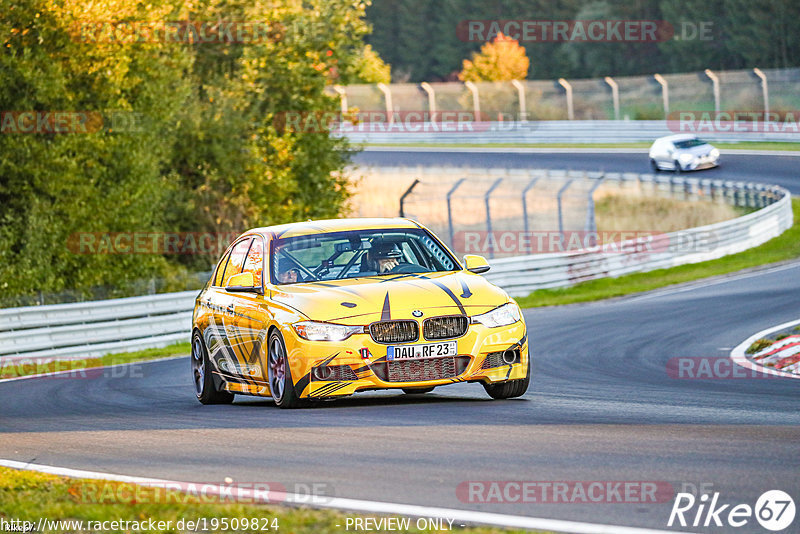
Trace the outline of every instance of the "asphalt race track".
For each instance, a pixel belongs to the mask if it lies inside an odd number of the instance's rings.
[[[121,367],[92,378],[43,378],[0,383],[0,458],[72,468],[178,480],[220,483],[227,476],[240,483],[280,482],[291,492],[299,484],[321,483],[325,491],[343,497],[599,523],[665,529],[673,501],[617,504],[471,502],[456,495],[460,483],[468,481],[643,481],[669,484],[675,492],[697,488],[720,493],[720,503],[754,503],[765,490],[782,489],[798,500],[800,485],[800,409],[800,379],[679,379],[669,372],[677,357],[726,357],[730,349],[755,332],[800,316],[800,262],[777,267],[601,303],[529,310],[526,314],[533,353],[533,381],[524,398],[492,402],[478,384],[463,384],[440,388],[422,397],[374,391],[307,410],[281,411],[269,401],[239,396],[233,406],[201,406],[194,398],[187,358]],[[515,152],[394,149],[365,151],[354,158],[361,165],[434,165],[560,168],[648,173],[645,151],[626,153]],[[800,194],[799,157],[725,154],[722,166],[692,176],[731,180],[752,180],[781,185]],[[754,518],[735,532],[764,532]],[[689,527],[679,529],[698,532],[730,532],[732,528]]]
[[[241,483],[279,481],[291,491],[297,483],[323,483],[336,496],[611,524],[665,529],[673,499],[658,503],[599,504],[477,503],[459,501],[455,489],[463,481],[648,481],[669,483],[675,492],[692,485],[720,493],[720,503],[754,503],[768,489],[784,489],[797,500],[800,483],[800,409],[800,379],[676,379],[666,371],[671,357],[726,357],[730,349],[758,330],[797,318],[800,299],[800,262],[776,268],[600,303],[526,311],[534,358],[532,386],[522,399],[492,402],[478,384],[458,384],[418,397],[371,392],[306,410],[280,411],[269,401],[239,397],[233,406],[201,406],[194,398],[187,358],[129,366],[96,378],[43,378],[0,383],[0,458],[73,468],[188,481],[221,482],[225,476]],[[765,532],[753,519],[743,528],[682,528],[694,532]]]
[[[353,161],[358,165],[397,166],[456,166],[565,169],[594,171],[651,173],[646,149],[631,149],[623,152],[598,150],[597,152],[579,151],[572,149],[541,150],[509,149],[449,149],[434,148],[426,149],[392,147],[383,149],[371,148],[358,154]],[[740,181],[751,181],[783,186],[794,195],[800,194],[800,155],[758,155],[740,154],[725,150],[724,145],[719,145],[722,154],[720,167],[684,174],[689,177]]]

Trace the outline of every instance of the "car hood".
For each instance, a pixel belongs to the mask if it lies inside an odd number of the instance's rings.
[[[708,154],[714,147],[708,144],[703,144],[705,145],[701,145],[689,148],[681,149],[676,149],[674,152],[675,155],[678,155],[686,153],[695,156],[703,156]]]
[[[414,311],[422,312],[422,317],[459,314],[476,315],[490,310],[507,302],[509,298],[504,291],[485,280],[482,276],[464,271],[455,273],[398,274],[364,278],[304,283],[278,286],[271,296],[273,300],[294,308],[313,320],[352,325],[362,325],[381,320],[415,318]]]

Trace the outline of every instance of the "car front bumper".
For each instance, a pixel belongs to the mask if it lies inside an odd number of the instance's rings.
[[[356,334],[341,342],[306,341],[291,331],[283,331],[289,357],[290,367],[296,392],[300,398],[325,398],[347,396],[359,391],[383,389],[427,388],[461,382],[477,382],[492,383],[525,378],[528,371],[528,342],[524,320],[505,327],[488,328],[480,324],[471,324],[466,334],[454,340],[457,344],[457,356],[388,361],[387,356],[387,345],[375,342],[368,333]],[[333,375],[322,380],[314,370],[319,367],[326,367]],[[503,354],[509,350],[506,361],[516,354],[514,363],[504,363]],[[433,341],[421,340],[415,343],[438,343]]]

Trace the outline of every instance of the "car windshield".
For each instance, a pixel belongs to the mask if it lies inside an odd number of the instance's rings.
[[[685,149],[703,145],[707,144],[706,142],[696,138],[692,139],[674,142],[674,146],[679,149]]]
[[[377,276],[392,273],[424,273],[455,270],[459,268],[454,258],[427,232],[421,229],[373,229],[319,234],[278,239],[273,241],[271,261],[273,284],[284,284]]]

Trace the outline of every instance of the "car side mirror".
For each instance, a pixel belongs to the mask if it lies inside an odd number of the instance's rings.
[[[249,272],[246,272],[235,275],[230,278],[226,287],[226,290],[232,292],[251,292],[261,294],[261,288],[256,286],[253,273]]]
[[[486,272],[490,270],[490,266],[487,261],[483,256],[477,255],[464,255],[464,262],[467,270],[473,273],[477,274],[481,274]]]

